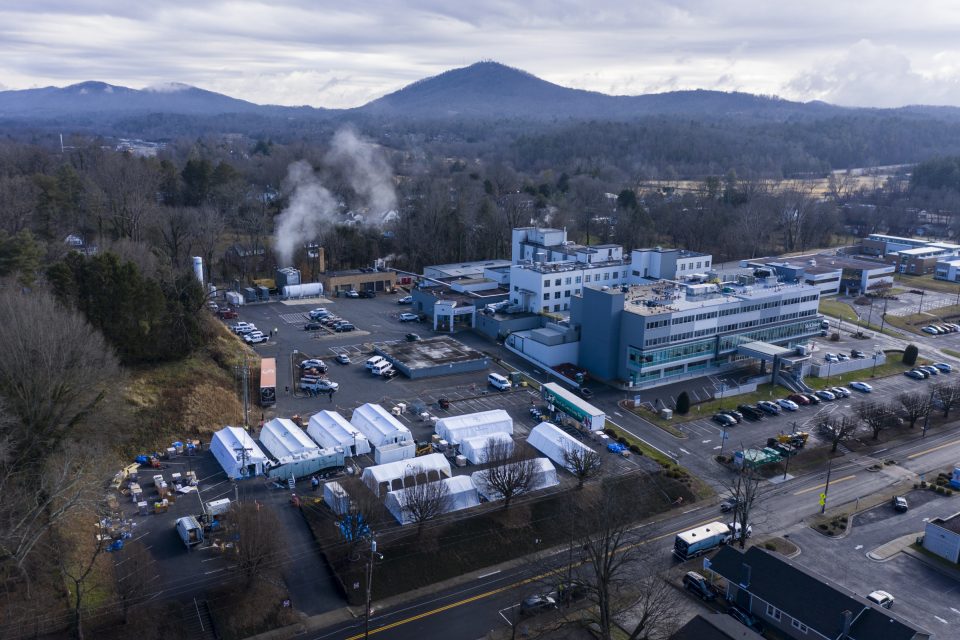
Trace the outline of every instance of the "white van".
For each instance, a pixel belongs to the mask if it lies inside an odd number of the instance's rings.
[[[381,356],[377,355],[370,358],[365,362],[365,366],[367,369],[371,369],[375,366],[386,361],[387,363],[386,359]]]
[[[371,373],[378,376],[382,375],[386,371],[393,369],[392,365],[388,361],[384,360],[376,364],[370,368]]]
[[[488,375],[488,383],[498,389],[502,391],[510,389],[512,386],[510,381],[505,377],[496,373],[492,373]]]

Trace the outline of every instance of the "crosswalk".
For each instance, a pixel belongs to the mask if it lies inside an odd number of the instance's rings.
[[[309,316],[307,312],[298,312],[294,313],[286,313],[280,314],[281,320],[288,324],[301,324],[306,322],[309,320]]]

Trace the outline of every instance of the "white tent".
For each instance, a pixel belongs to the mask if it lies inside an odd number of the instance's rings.
[[[411,483],[415,481],[422,481],[424,474],[429,482],[451,476],[450,464],[443,454],[435,453],[418,457],[411,460],[404,460],[368,467],[363,471],[362,480],[366,486],[378,496],[383,496],[387,491],[403,489],[405,481]],[[420,475],[420,480],[415,479],[415,475]]]
[[[259,438],[260,442],[274,458],[281,459],[290,457],[296,454],[310,453],[317,452],[320,448],[291,419],[275,418],[263,425]]]
[[[477,490],[469,476],[462,475],[440,480],[447,488],[449,493],[442,513],[448,513],[479,505],[479,499]],[[412,488],[391,491],[387,494],[384,504],[391,514],[403,525],[412,522],[410,514],[403,506],[409,492],[416,490]]]
[[[488,448],[491,443],[504,444],[506,453],[512,453],[513,449],[513,440],[511,434],[499,432],[485,435],[480,435],[464,438],[460,442],[460,453],[465,456],[470,463],[477,465],[488,463]]]
[[[504,409],[493,410],[444,418],[437,421],[436,426],[436,433],[451,444],[459,444],[463,438],[500,433],[513,434],[513,420]]]
[[[569,451],[583,450],[590,451],[593,450],[551,423],[542,422],[531,431],[527,439],[528,443],[558,465],[571,470],[564,460],[564,452]]]
[[[323,410],[310,417],[307,431],[308,435],[322,447],[342,447],[347,457],[370,453],[371,449],[369,442],[361,432],[337,412]]]
[[[559,484],[555,467],[548,458],[536,458],[533,461],[537,468],[534,479],[527,491],[533,491],[548,488]],[[487,484],[485,479],[486,475],[486,471],[479,471],[470,475],[475,485],[480,496],[489,501],[503,500],[503,496],[495,489]]]
[[[244,429],[237,427],[227,426],[213,434],[210,449],[229,478],[238,479],[262,474],[267,457]]]
[[[372,446],[377,447],[385,444],[409,442],[414,441],[408,428],[401,423],[381,406],[377,404],[367,403],[355,409],[351,417],[351,422],[360,432],[364,434]]]

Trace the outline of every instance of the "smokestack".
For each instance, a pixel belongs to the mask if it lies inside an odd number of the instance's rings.
[[[742,566],[742,571],[743,577],[741,582],[739,586],[745,588],[749,588],[751,579],[752,570],[750,565],[743,563]]]
[[[842,615],[842,633],[840,637],[841,640],[848,640],[849,636],[850,629],[852,624],[852,612],[848,610],[844,610],[841,615]]]
[[[203,261],[202,257],[192,257],[194,274],[202,286],[204,282],[203,265]]]

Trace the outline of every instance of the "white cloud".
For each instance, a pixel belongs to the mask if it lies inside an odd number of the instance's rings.
[[[456,4],[441,0],[369,0],[363,4],[317,0],[168,0],[162,3],[128,3],[115,0],[5,0],[0,9],[0,84],[13,88],[66,84],[91,79],[136,87],[179,81],[261,103],[339,107],[355,106],[418,79],[483,59],[496,59],[562,85],[619,94],[694,88],[718,88],[882,106],[918,102],[959,103],[956,33],[960,33],[960,4],[949,0],[872,0],[868,4],[815,0],[802,3],[778,3],[761,0],[649,0],[632,4],[616,0],[490,0]]]

